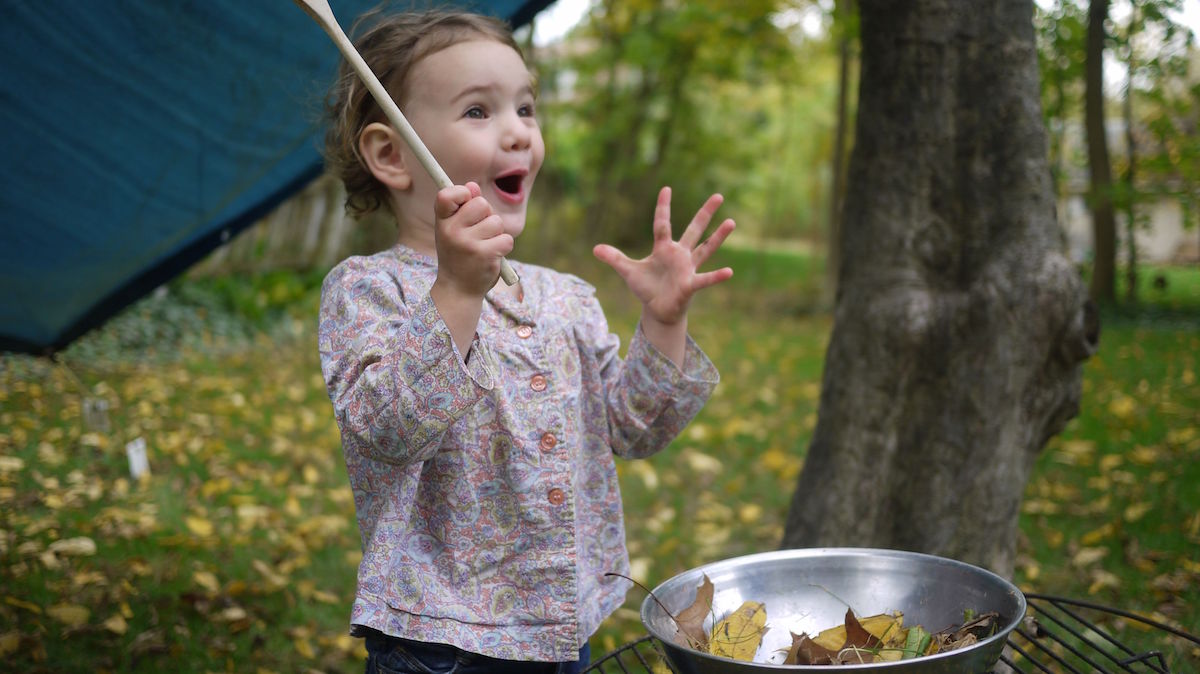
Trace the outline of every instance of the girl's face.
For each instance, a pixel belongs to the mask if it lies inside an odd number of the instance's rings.
[[[524,228],[529,194],[544,158],[545,146],[535,114],[532,78],[518,52],[499,42],[481,38],[454,45],[425,57],[414,66],[407,83],[404,106],[408,120],[455,185],[475,181],[495,212],[503,218],[506,231],[516,238]],[[403,148],[413,181],[406,211],[432,228],[434,200],[437,188],[410,151]]]

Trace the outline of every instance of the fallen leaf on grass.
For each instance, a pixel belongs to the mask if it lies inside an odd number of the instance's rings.
[[[118,635],[122,635],[126,633],[128,626],[124,617],[120,613],[112,615],[101,624],[107,630]]]
[[[46,609],[46,614],[70,627],[77,627],[86,623],[90,616],[90,611],[85,607],[73,604],[56,604]]]
[[[194,535],[202,537],[207,537],[212,535],[214,531],[214,527],[210,520],[199,517],[190,516],[185,518],[185,523],[187,527]]]
[[[48,547],[49,551],[62,556],[90,556],[95,554],[97,550],[97,546],[91,538],[85,537],[73,537],[75,538],[62,539],[51,543]]]

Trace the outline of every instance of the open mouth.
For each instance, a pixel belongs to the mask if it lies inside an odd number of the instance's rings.
[[[521,192],[523,178],[521,175],[514,174],[500,177],[495,180],[495,184],[498,190],[503,193],[512,196],[518,196]]]

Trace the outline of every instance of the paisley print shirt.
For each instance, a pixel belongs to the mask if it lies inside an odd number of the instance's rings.
[[[340,430],[363,546],[351,623],[409,639],[450,644],[469,651],[506,659],[568,661],[624,599],[628,583],[605,572],[629,573],[615,456],[640,459],[664,448],[700,410],[719,378],[711,362],[689,337],[683,369],[678,367],[636,331],[623,360],[591,286],[576,277],[536,266],[512,263],[521,278],[522,298],[506,292],[489,293],[465,364],[428,293],[437,274],[435,259],[398,245],[374,256],[349,258],[330,271],[323,288],[318,335],[322,369]]]

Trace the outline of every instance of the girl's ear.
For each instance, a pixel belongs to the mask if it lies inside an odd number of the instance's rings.
[[[365,162],[367,167],[376,178],[387,187],[398,190],[406,190],[412,185],[412,177],[407,167],[402,150],[405,146],[403,140],[393,128],[380,122],[373,122],[367,126],[359,136],[359,151]]]

